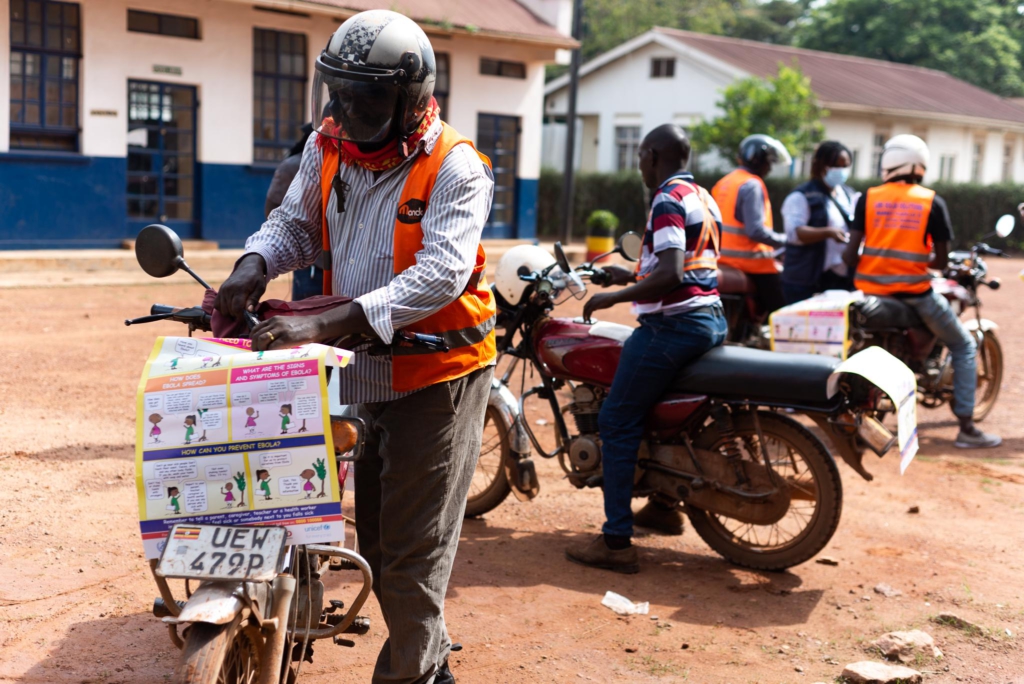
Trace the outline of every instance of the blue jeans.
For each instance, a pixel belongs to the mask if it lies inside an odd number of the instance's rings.
[[[936,292],[931,291],[921,296],[902,298],[903,302],[914,308],[924,323],[948,348],[952,356],[954,379],[954,414],[960,418],[969,418],[973,416],[977,383],[976,359],[977,345],[973,336],[968,332],[952,310],[947,300]]]
[[[323,270],[315,267],[311,267],[297,270],[293,272],[293,284],[292,301],[298,301],[313,296],[323,294]]]
[[[694,311],[675,315],[652,314],[639,317],[640,325],[625,342],[611,389],[600,410],[599,425],[602,444],[604,503],[606,519],[602,532],[609,535],[632,536],[633,528],[632,500],[634,476],[645,425],[649,412],[667,391],[682,367],[723,342],[727,333],[727,325],[721,303]]]

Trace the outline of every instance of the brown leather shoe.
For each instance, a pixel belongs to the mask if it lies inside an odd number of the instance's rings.
[[[633,574],[639,572],[638,554],[636,548],[632,546],[619,550],[610,549],[605,543],[603,535],[598,535],[589,542],[583,542],[571,545],[565,551],[566,558],[573,562],[590,567],[609,570],[620,573]]]
[[[679,536],[683,534],[683,520],[682,513],[677,509],[667,507],[653,500],[649,500],[641,510],[634,514],[634,525],[652,530],[664,535]]]

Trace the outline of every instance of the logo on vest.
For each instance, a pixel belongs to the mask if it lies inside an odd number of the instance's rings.
[[[410,199],[399,207],[397,219],[400,223],[413,224],[420,223],[424,215],[426,208],[426,202],[415,199]]]

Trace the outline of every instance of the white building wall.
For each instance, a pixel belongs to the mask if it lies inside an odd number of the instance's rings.
[[[203,0],[91,0],[81,3],[83,56],[80,83],[81,153],[86,156],[123,157],[127,152],[127,81],[133,79],[195,86],[199,102],[197,152],[202,163],[251,164],[253,154],[253,29],[260,28],[301,33],[307,37],[308,73],[311,84],[316,57],[340,22],[326,15],[299,16],[257,10],[251,5]],[[478,113],[521,116],[519,177],[539,177],[545,63],[553,60],[554,50],[470,37],[431,36],[435,51],[450,54],[451,71],[448,121],[465,136],[475,139]],[[178,14],[199,18],[201,41],[127,31],[127,12],[128,8]],[[517,79],[479,75],[479,59],[484,56],[527,63],[527,79]],[[0,151],[7,151],[9,138],[9,87],[0,87]],[[0,54],[9,54],[9,1],[0,0]],[[0,59],[0,83],[9,84],[9,59]],[[181,76],[154,72],[155,65],[181,68]]]
[[[1004,156],[1003,144],[1004,140],[1004,132],[1000,130],[990,130],[979,132],[978,136],[979,142],[983,140],[985,153],[981,182],[987,184],[1002,182],[1002,172]]]
[[[873,121],[868,118],[839,114],[834,114],[823,121],[825,129],[825,140],[838,140],[855,153],[855,165],[851,173],[853,178],[866,178],[874,175],[871,166],[875,126]]]

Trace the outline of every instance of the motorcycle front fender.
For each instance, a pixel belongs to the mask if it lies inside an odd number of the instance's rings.
[[[219,625],[231,622],[245,606],[241,597],[244,591],[243,582],[205,582],[199,585],[177,617],[164,617],[163,621],[170,624],[191,623],[203,623]]]
[[[517,458],[525,458],[529,456],[531,448],[529,438],[524,427],[518,419],[519,413],[518,402],[509,389],[499,379],[493,378],[488,401],[488,405],[497,409],[501,416],[504,425],[509,434],[511,449]]]
[[[977,319],[972,319],[964,321],[964,325],[967,330],[971,332],[975,332],[980,328],[984,332],[988,332],[998,330],[998,324],[988,319],[983,318],[980,322],[980,327]]]

